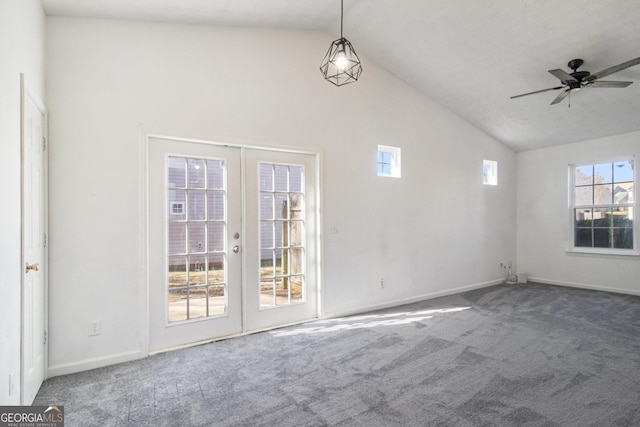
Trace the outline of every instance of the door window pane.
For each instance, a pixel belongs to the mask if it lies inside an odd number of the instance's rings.
[[[167,197],[170,205],[167,213],[168,287],[169,322],[175,322],[227,314],[226,255],[224,251],[226,232],[226,216],[225,161],[218,159],[196,159],[172,156],[167,159]]]
[[[283,165],[262,163],[259,167],[260,178],[259,207],[260,234],[259,239],[261,259],[260,268],[260,308],[275,307],[304,301],[304,239],[305,219],[302,207],[304,198],[304,168],[299,165]]]

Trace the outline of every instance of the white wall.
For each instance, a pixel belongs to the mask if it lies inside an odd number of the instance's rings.
[[[141,356],[145,338],[143,224],[140,218],[142,204],[140,134],[145,132],[229,142],[320,150],[323,160],[323,229],[337,228],[338,233],[324,235],[323,281],[325,314],[334,315],[495,282],[503,277],[498,263],[515,259],[515,153],[365,59],[361,81],[338,89],[322,79],[318,66],[333,36],[324,33],[214,27],[50,17],[47,28],[47,94],[50,117],[50,266],[51,320],[50,373],[57,374]],[[376,177],[376,145],[402,147],[402,179],[385,179]],[[482,159],[498,160],[500,186],[482,186]],[[88,321],[102,319],[102,335],[87,337]],[[379,289],[380,277],[384,277],[385,289]]]
[[[44,100],[44,42],[45,20],[39,0],[14,1],[0,0],[0,51],[2,55],[0,62],[0,198],[2,207],[0,213],[0,405],[20,403],[20,289],[21,283],[20,234],[20,73],[25,73],[25,82],[31,92]],[[13,375],[14,387],[9,393],[9,375]]]
[[[542,149],[518,153],[517,158],[518,205],[517,216],[518,231],[517,238],[518,268],[536,280],[546,283],[599,289],[636,294],[640,294],[640,257],[590,255],[565,252],[570,245],[571,227],[568,204],[568,164],[596,162],[622,156],[636,155],[636,163],[640,158],[640,131],[620,135]],[[636,243],[640,237],[636,226]]]

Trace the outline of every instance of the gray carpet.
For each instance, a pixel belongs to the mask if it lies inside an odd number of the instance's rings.
[[[47,380],[38,394],[35,404],[64,404],[67,426],[371,426],[640,426],[640,297],[550,286],[529,283],[525,285],[501,285],[358,316],[309,323],[152,356],[147,359]]]

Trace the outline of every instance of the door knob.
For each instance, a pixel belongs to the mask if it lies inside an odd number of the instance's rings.
[[[232,250],[233,250],[234,253],[238,253],[240,251],[240,247],[237,245],[235,245]]]
[[[38,263],[32,264],[25,263],[25,273],[27,273],[30,271],[39,271],[39,267],[40,267]]]

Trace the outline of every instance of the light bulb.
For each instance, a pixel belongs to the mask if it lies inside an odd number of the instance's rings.
[[[335,62],[336,67],[340,70],[344,70],[347,66],[348,65],[348,61],[345,55],[344,51],[339,51],[336,59]]]

